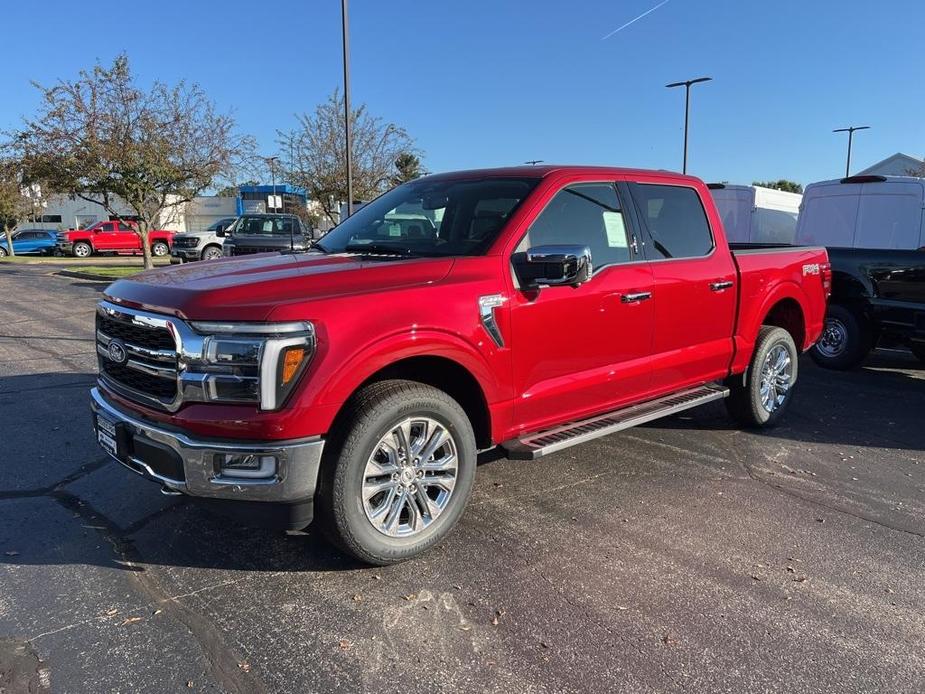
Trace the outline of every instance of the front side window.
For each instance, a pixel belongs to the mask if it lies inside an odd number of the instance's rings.
[[[649,231],[654,252],[655,259],[697,258],[708,255],[713,250],[713,240],[706,214],[697,191],[690,187],[651,184],[632,184],[631,189],[640,214]]]
[[[482,254],[490,247],[518,206],[535,187],[539,178],[490,178],[436,181],[424,179],[399,186],[366,205],[328,233],[317,245],[326,252],[388,253],[429,256],[468,256]]]
[[[615,187],[608,183],[575,184],[558,192],[531,225],[517,249],[519,253],[538,246],[553,245],[575,245],[586,246],[590,249],[593,267],[597,269],[608,265],[629,261],[631,257],[624,217]]]
[[[110,223],[105,223],[101,225],[101,231],[106,232],[114,232],[115,230],[115,223],[109,222]]]

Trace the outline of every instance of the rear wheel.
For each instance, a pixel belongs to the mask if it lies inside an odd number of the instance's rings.
[[[8,251],[4,247],[0,247],[0,257],[5,257],[8,255]]]
[[[203,251],[201,255],[201,260],[212,260],[223,257],[223,253],[221,247],[213,245],[208,245]]]
[[[327,531],[332,540],[350,554],[367,563],[385,565],[415,557],[443,540],[461,517],[473,483],[476,464],[476,445],[472,426],[460,405],[443,391],[415,382],[395,380],[372,384],[354,397],[343,419],[342,429],[330,438],[318,502]]]
[[[169,254],[169,247],[165,242],[159,241],[153,244],[151,250],[153,255],[157,257],[163,257]]]
[[[820,366],[827,368],[841,370],[853,368],[866,358],[872,347],[873,341],[871,333],[863,319],[844,306],[834,304],[829,306],[822,335],[810,352],[811,357]]]
[[[751,362],[745,374],[731,378],[727,383],[731,393],[725,403],[729,414],[745,427],[762,428],[774,426],[789,406],[798,374],[798,353],[791,335],[781,327],[763,326],[760,330]]]
[[[82,258],[86,258],[92,255],[92,247],[88,243],[82,242],[78,242],[74,244],[72,252],[75,257]]]

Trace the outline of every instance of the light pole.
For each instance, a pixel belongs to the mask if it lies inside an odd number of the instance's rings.
[[[681,172],[686,174],[687,170],[688,137],[689,123],[690,87],[694,84],[711,81],[713,77],[701,77],[695,79],[672,83],[665,85],[668,88],[685,87],[685,109],[684,132],[683,167]]]
[[[848,145],[847,152],[846,171],[845,176],[846,178],[850,176],[850,168],[853,134],[856,131],[870,129],[870,126],[852,126],[845,128],[841,128],[833,130],[833,133],[848,132]]]
[[[343,63],[344,77],[344,92],[345,110],[344,114],[345,128],[346,154],[347,194],[347,217],[351,216],[353,211],[353,187],[352,164],[352,136],[350,118],[351,113],[350,106],[349,57],[349,33],[348,0],[341,0],[342,8]]]
[[[275,166],[275,165],[278,160],[278,156],[266,157],[266,160],[271,170],[272,192],[273,209],[275,213],[278,211],[276,195]]]

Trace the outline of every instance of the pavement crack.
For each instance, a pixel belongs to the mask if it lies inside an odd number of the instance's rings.
[[[889,530],[925,539],[925,532],[916,531],[894,525],[861,513],[856,512],[821,501],[769,481],[760,477],[746,461],[740,461],[743,468],[750,479],[764,486],[774,490],[789,497],[797,499],[832,512],[848,516],[877,526]]]

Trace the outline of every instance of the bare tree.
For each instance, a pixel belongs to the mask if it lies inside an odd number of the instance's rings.
[[[50,88],[35,84],[43,95],[38,117],[26,121],[24,129],[16,135],[15,143],[32,174],[48,180],[53,189],[102,205],[113,217],[120,217],[117,200],[124,202],[136,217],[146,267],[153,267],[148,231],[179,212],[179,208],[223,178],[231,179],[235,168],[253,155],[253,139],[236,134],[233,118],[217,112],[214,104],[197,85],[180,82],[172,87],[156,81],[147,91],[136,85],[126,55],[120,55],[109,68],[98,64],[91,70],[81,71],[76,81],[62,81]]]
[[[336,89],[328,100],[316,108],[314,113],[298,115],[299,126],[293,130],[279,133],[280,159],[285,166],[284,175],[289,182],[304,188],[309,198],[317,202],[331,222],[335,222],[339,203],[347,200],[345,127],[344,129],[344,101],[341,93]],[[364,104],[351,113],[353,174],[354,198],[367,201],[391,187],[397,159],[404,153],[415,154],[413,142],[404,129],[369,114]]]

